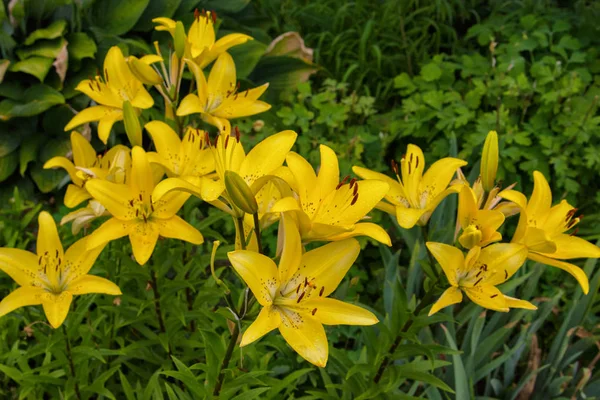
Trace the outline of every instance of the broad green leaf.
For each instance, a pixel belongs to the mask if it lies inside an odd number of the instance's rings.
[[[105,1],[96,2],[92,8],[94,26],[100,30],[113,35],[121,35],[126,33],[132,29],[148,5],[150,0],[103,0]]]
[[[43,82],[50,69],[52,66],[54,60],[51,58],[35,56],[15,63],[10,66],[10,71],[15,72],[21,72],[35,76],[41,82]]]
[[[0,134],[0,157],[3,157],[13,152],[18,147],[21,142],[21,137],[15,132],[4,132]]]
[[[158,17],[171,18],[183,0],[151,0],[134,27],[133,28],[134,31],[151,31],[156,26],[151,20]]]
[[[256,40],[249,40],[249,41],[240,45],[232,47],[228,51],[233,58],[236,66],[236,71],[238,79],[244,79],[250,75],[263,55],[267,47],[266,45]]]
[[[56,58],[60,52],[62,48],[66,42],[64,38],[58,38],[54,40],[46,40],[37,42],[31,46],[20,49],[15,52],[21,60],[26,59],[34,56],[52,58]]]
[[[266,57],[260,60],[257,65],[249,76],[249,79],[258,85],[268,82],[270,84],[269,91],[275,91],[290,90],[296,88],[298,83],[306,81],[310,75],[318,70],[317,66],[309,64],[302,60],[296,58],[285,56],[279,56],[275,57]]]
[[[209,10],[214,10],[218,12],[231,13],[236,13],[242,11],[250,2],[250,0],[207,0],[203,3],[203,7]]]
[[[18,158],[18,151],[13,151],[13,152],[0,158],[0,182],[5,180],[14,173],[19,163]],[[0,365],[0,370],[8,374],[8,373],[1,368],[5,366]]]
[[[64,104],[65,100],[61,93],[46,85],[40,84],[29,88],[25,91],[23,99],[19,102],[11,100],[3,100],[0,104],[0,120],[7,120],[16,117],[28,117],[40,114],[55,105]]]
[[[24,43],[25,46],[29,46],[39,39],[55,39],[61,36],[65,30],[67,24],[66,20],[57,20],[47,27],[48,28],[39,29],[31,33],[26,39]]]
[[[67,49],[69,53],[69,58],[80,60],[86,58],[94,58],[97,50],[96,44],[93,39],[86,34],[82,32],[77,32],[69,35],[67,39],[68,43]]]
[[[457,354],[452,355],[452,360],[454,372],[456,399],[466,399],[470,398],[470,395],[468,379],[466,374],[461,355]],[[447,341],[449,345],[452,349],[457,350],[457,347],[455,341],[450,333],[443,324],[441,326],[445,335]]]

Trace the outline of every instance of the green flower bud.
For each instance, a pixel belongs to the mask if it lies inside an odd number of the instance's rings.
[[[482,154],[480,174],[484,190],[488,192],[494,188],[498,165],[499,152],[498,149],[498,137],[496,131],[490,131],[487,136],[484,145]]]
[[[186,38],[185,29],[181,21],[177,21],[175,29],[174,38],[174,44],[177,57],[180,59],[183,57],[185,50]]]
[[[237,207],[246,213],[251,214],[257,213],[258,207],[255,197],[251,189],[241,177],[236,173],[232,171],[225,171],[224,181],[226,190],[233,205]]]
[[[123,114],[124,122],[126,133],[130,142],[131,147],[138,146],[142,146],[142,131],[141,127],[136,110],[128,100],[123,103]]]

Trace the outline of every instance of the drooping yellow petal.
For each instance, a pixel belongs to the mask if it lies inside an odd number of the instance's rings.
[[[27,306],[38,305],[42,303],[42,296],[45,291],[41,288],[29,286],[23,286],[18,288],[9,294],[0,301],[0,317],[1,317],[19,308]]]
[[[159,229],[158,224],[152,221],[142,222],[133,223],[129,232],[129,236],[135,260],[141,265],[146,264],[152,254],[157,242],[159,234]]]
[[[333,241],[337,241],[352,237],[363,236],[367,236],[375,240],[388,246],[392,245],[390,237],[386,230],[380,226],[376,224],[372,223],[357,223],[351,231],[345,232],[327,237],[328,240]]]
[[[528,258],[533,261],[541,263],[547,265],[559,268],[567,272],[573,276],[577,280],[581,287],[585,295],[589,292],[589,281],[587,276],[583,270],[579,267],[573,264],[551,258],[544,255],[539,254],[530,252]]]
[[[357,325],[366,326],[375,324],[379,322],[376,316],[371,312],[361,307],[341,301],[336,299],[323,297],[317,297],[302,303],[321,324],[328,325]]]
[[[200,100],[197,95],[193,94],[188,94],[180,103],[176,113],[177,113],[177,116],[184,116],[196,113],[204,112],[204,104]]]
[[[65,127],[64,130],[68,131],[80,125],[90,122],[94,121],[98,121],[102,119],[106,116],[110,115],[115,112],[115,108],[100,105],[87,108],[81,111],[74,116]]]
[[[38,218],[39,228],[37,239],[36,248],[38,257],[48,256],[62,259],[64,256],[63,246],[58,235],[56,224],[53,218],[48,212],[41,211]]]
[[[502,192],[498,193],[498,196],[514,203],[518,205],[521,209],[525,210],[527,207],[527,200],[526,196],[522,193],[515,190],[503,190]]]
[[[279,327],[280,332],[289,345],[301,356],[306,360],[315,365],[321,367],[325,367],[328,357],[328,346],[327,339],[323,325],[310,315],[302,315],[301,319],[297,321],[293,317],[282,318],[282,322]]]
[[[59,156],[58,157],[54,157],[49,160],[45,163],[43,167],[44,169],[57,168],[62,168],[66,170],[74,184],[81,186],[83,182],[77,175],[77,170],[72,162],[65,157]]]
[[[402,205],[397,205],[395,211],[397,221],[400,226],[405,229],[410,229],[420,222],[421,217],[422,217],[429,212],[425,209],[421,209],[409,208]]]
[[[520,244],[508,243],[497,243],[484,248],[481,251],[478,258],[479,263],[487,265],[487,274],[485,274],[482,283],[495,286],[508,280],[526,261],[528,252],[526,247]]]
[[[507,307],[512,308],[516,308],[532,310],[537,310],[537,307],[528,301],[515,298],[504,295],[504,297]]]
[[[464,254],[456,247],[441,243],[433,242],[427,242],[426,245],[428,249],[441,266],[449,282],[453,286],[458,286],[457,279],[457,270],[465,264]]]
[[[112,214],[115,217],[121,220],[131,220],[135,218],[135,212],[132,207],[130,201],[134,199],[135,195],[127,185],[123,184],[119,184],[98,179],[92,179],[86,183],[86,190]]]
[[[157,24],[157,25],[154,30],[161,31],[166,31],[170,33],[173,37],[175,31],[176,23],[175,21],[169,18],[161,17],[157,18],[151,19],[153,20],[151,21]]]
[[[296,199],[292,197],[286,197],[279,200],[271,207],[271,212],[278,213],[293,211],[303,211],[300,205]]]
[[[128,86],[132,85],[132,83],[137,81],[133,74],[131,72],[126,62],[121,49],[117,46],[112,46],[107,53],[104,62],[105,80],[112,86],[118,89],[122,89]]]
[[[257,100],[250,100],[244,97],[244,94],[238,94],[237,98],[234,96],[227,99],[217,108],[211,112],[215,117],[219,117],[225,119],[231,119],[249,116],[264,112],[270,109],[271,105],[265,102]],[[256,89],[266,90],[268,83]]]
[[[73,184],[68,184],[66,192],[64,198],[64,204],[69,208],[73,208],[77,206],[87,199],[91,198],[91,196],[87,190]]]
[[[240,167],[239,175],[250,185],[258,178],[268,174],[282,165],[295,142],[297,134],[290,130],[286,130],[268,137],[259,143],[247,154]]]
[[[445,290],[438,300],[433,305],[428,315],[431,316],[436,313],[440,310],[451,305],[456,304],[461,302],[463,298],[461,290],[457,287],[452,286]]]
[[[422,191],[419,187],[422,178],[425,165],[425,159],[422,150],[417,146],[410,143],[407,147],[407,154],[401,159],[400,168],[401,166],[402,183],[406,194],[410,200],[410,202],[414,207],[418,207],[421,201],[420,194]]]
[[[280,282],[287,282],[290,278],[298,269],[300,265],[302,257],[302,245],[298,227],[292,217],[289,215],[284,214],[280,221],[278,238],[281,243],[282,252],[281,259],[279,263],[279,276]]]
[[[266,306],[271,305],[279,287],[279,273],[275,264],[271,259],[261,254],[245,250],[239,250],[228,253],[228,257],[233,267],[250,288],[260,304]]]
[[[204,239],[202,235],[198,230],[178,216],[175,215],[168,219],[162,220],[158,219],[154,221],[159,225],[159,234],[163,237],[183,240],[198,245],[203,243]]]
[[[597,246],[581,238],[565,234],[560,234],[552,237],[552,241],[556,244],[556,251],[551,254],[544,254],[549,257],[557,259],[590,258],[600,258],[600,248]]]
[[[132,150],[132,166],[130,182],[130,186],[134,194],[140,194],[145,201],[149,201],[149,197],[152,193],[154,188],[154,180],[152,171],[146,153],[143,148],[136,146]]]
[[[533,171],[534,185],[534,189],[527,205],[527,214],[530,219],[536,220],[546,214],[550,210],[552,201],[552,194],[548,182],[542,173],[538,171]]]
[[[188,59],[185,59],[186,64],[194,76],[196,81],[197,97],[197,105],[203,112],[206,106],[208,97],[208,86],[206,78],[201,68],[195,62]],[[194,99],[188,100],[193,103]],[[196,112],[202,112],[200,111],[193,111]],[[179,109],[178,114],[179,116]]]
[[[85,275],[69,283],[67,290],[74,295],[97,293],[112,295],[121,295],[122,293],[117,285],[107,279],[91,275]]]
[[[471,224],[472,219],[478,210],[477,200],[473,191],[468,185],[464,185],[459,193],[458,208],[458,220],[462,228],[464,229]]]
[[[240,343],[240,347],[248,345],[259,339],[268,333],[280,326],[281,320],[280,312],[271,306],[264,306],[261,310],[257,318],[246,330],[243,335]]]
[[[113,240],[118,239],[127,235],[131,229],[131,224],[136,223],[133,221],[123,221],[116,218],[111,218],[96,229],[93,233],[88,236],[86,247],[89,250],[105,244]]]
[[[207,110],[212,110],[217,108],[228,96],[233,94],[236,86],[236,71],[233,59],[228,53],[222,53],[217,59],[213,65],[208,78],[208,87]]]
[[[197,180],[176,178],[169,178],[160,182],[155,188],[152,195],[154,199],[162,199],[170,195],[173,191],[178,191],[192,194],[208,202],[217,200],[220,195],[224,190],[223,182],[219,181],[214,181],[208,178],[202,178]],[[158,215],[164,216],[157,209]]]
[[[355,174],[364,179],[370,179],[382,181],[388,183],[389,187],[388,191],[385,198],[389,201],[396,205],[403,205],[404,207],[408,207],[409,203],[405,193],[400,183],[396,180],[388,176],[362,167],[354,166],[352,169]]]
[[[63,292],[59,294],[55,294],[47,293],[42,296],[42,305],[47,318],[51,326],[56,329],[60,327],[64,321],[69,311],[73,296],[70,292]]]
[[[463,289],[468,297],[474,302],[482,307],[493,310],[503,312],[508,312],[509,310],[503,294],[494,286],[481,284],[473,287],[464,287]]]
[[[429,198],[434,198],[446,189],[452,179],[458,168],[467,165],[466,161],[455,158],[448,157],[439,160],[432,164],[425,173],[419,187],[419,192],[422,193],[427,192]]]
[[[111,130],[114,123],[123,119],[123,114],[122,110],[118,109],[114,109],[109,113],[105,114],[103,118],[99,120],[98,129],[98,136],[101,141],[106,144],[110,135]]]
[[[33,253],[24,250],[11,248],[0,248],[0,270],[9,275],[19,286],[26,286],[30,285],[32,279],[37,275],[38,261],[38,257]]]

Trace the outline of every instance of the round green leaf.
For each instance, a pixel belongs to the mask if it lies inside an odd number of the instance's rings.
[[[425,81],[429,82],[434,81],[440,78],[442,74],[442,70],[441,69],[437,64],[433,63],[430,63],[426,65],[421,69],[421,75]]]

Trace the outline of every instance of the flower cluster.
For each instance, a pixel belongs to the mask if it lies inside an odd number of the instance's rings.
[[[0,302],[0,316],[22,306],[42,304],[50,324],[56,328],[64,322],[73,295],[89,293],[120,294],[119,288],[106,279],[86,274],[108,242],[128,236],[135,260],[142,266],[150,260],[159,237],[178,239],[198,245],[204,242],[203,234],[177,214],[192,195],[230,215],[236,226],[235,250],[228,254],[229,262],[262,307],[255,321],[244,332],[240,345],[246,346],[276,328],[296,352],[313,364],[324,367],[329,353],[324,324],[373,325],[379,320],[366,309],[330,297],[361,252],[356,236],[365,236],[390,247],[393,243],[385,229],[365,219],[374,207],[392,214],[403,229],[426,225],[437,206],[449,195],[459,194],[456,246],[431,242],[426,246],[441,266],[450,286],[431,309],[430,314],[462,300],[462,292],[481,306],[503,312],[512,307],[535,308],[531,303],[504,295],[495,287],[510,278],[529,259],[569,271],[587,292],[587,276],[576,266],[562,261],[571,258],[600,256],[600,249],[566,232],[577,224],[576,210],[564,200],[552,208],[550,188],[541,173],[534,173],[535,189],[530,199],[510,188],[502,191],[495,184],[498,156],[498,135],[491,133],[485,143],[480,178],[471,185],[459,169],[467,163],[457,158],[440,159],[427,169],[422,149],[411,144],[400,163],[391,163],[397,179],[356,166],[352,168],[359,178],[341,177],[337,155],[330,147],[320,145],[321,165],[317,172],[303,156],[292,151],[297,137],[294,131],[278,132],[248,150],[238,129],[232,127],[230,120],[267,111],[271,107],[259,99],[269,85],[240,91],[233,59],[226,50],[253,38],[233,33],[215,41],[215,13],[197,13],[187,34],[181,22],[158,17],[156,30],[170,32],[174,51],[165,58],[155,43],[156,54],[126,58],[117,46],[108,50],[102,76],[80,82],[77,88],[97,104],[78,113],[65,127],[65,131],[98,120],[98,138],[107,144],[115,122],[122,120],[131,146],[116,145],[100,156],[80,132],[71,133],[72,160],[60,156],[47,161],[45,168],[64,168],[72,179],[64,198],[69,209],[88,203],[64,217],[62,223],[72,222],[73,234],[89,229],[93,220],[104,219],[100,226],[64,252],[52,216],[41,212],[36,254],[14,249],[0,249],[0,268],[21,286]],[[272,224],[278,224],[278,264],[264,253],[260,232]],[[148,90],[153,87],[164,100],[164,120],[143,121],[143,111],[155,105]],[[520,213],[520,221],[511,243],[496,243],[503,239],[498,231],[506,217]],[[194,78],[189,86],[182,80],[186,67]],[[311,251],[304,250],[309,242],[319,242]],[[217,127],[216,135],[201,129]],[[183,87],[188,87],[190,92],[182,97]]]

